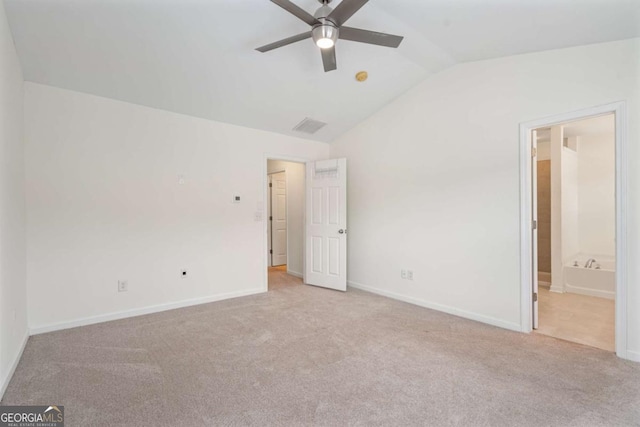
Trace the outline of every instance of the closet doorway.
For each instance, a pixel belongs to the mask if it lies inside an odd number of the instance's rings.
[[[306,167],[305,163],[272,159],[267,159],[267,166],[266,212],[267,226],[267,252],[268,291],[301,285],[304,268],[303,264],[305,197],[305,179]]]

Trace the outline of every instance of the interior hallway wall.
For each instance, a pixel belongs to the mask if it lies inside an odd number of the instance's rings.
[[[254,220],[261,204],[266,209],[264,194],[265,153],[313,160],[326,158],[330,150],[327,144],[196,118],[38,84],[25,83],[28,244],[28,293],[30,326],[37,332],[150,311],[264,291],[266,266],[264,222]],[[117,292],[118,280],[128,280],[129,291]],[[241,196],[241,203],[232,203],[235,195]]]
[[[628,251],[628,357],[640,360],[640,285],[640,192],[640,169],[630,166],[640,163],[640,114],[640,38],[622,41],[542,52],[456,65],[426,80],[334,142],[331,147],[331,157],[347,157],[349,162],[349,280],[351,284],[397,298],[508,328],[521,330],[520,237],[520,169],[519,125],[523,122],[618,101],[626,101],[628,114],[629,210]],[[414,281],[402,280],[400,269],[414,269]]]
[[[23,130],[23,78],[20,64],[15,49],[5,13],[4,4],[0,1],[0,399],[4,392],[28,335],[26,291],[26,241],[25,184]]]
[[[305,165],[301,163],[283,161],[279,160],[268,160],[268,173],[273,173],[286,171],[287,185],[287,246],[288,250],[287,257],[287,269],[288,273],[299,277],[303,277],[304,243],[304,214],[305,192]]]

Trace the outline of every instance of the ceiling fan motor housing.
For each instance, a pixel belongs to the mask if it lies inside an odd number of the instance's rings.
[[[312,37],[314,41],[318,46],[323,47],[322,43],[323,39],[328,41],[326,47],[332,47],[338,39],[339,33],[339,28],[333,21],[327,18],[333,9],[328,4],[328,2],[324,2],[322,6],[315,11],[314,17],[321,23],[312,27]]]

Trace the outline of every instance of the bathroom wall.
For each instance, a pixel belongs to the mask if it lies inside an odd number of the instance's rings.
[[[551,156],[550,149],[550,142],[547,138],[546,140],[538,140],[537,149],[537,160],[539,161],[550,160]]]
[[[593,256],[597,259],[602,258],[615,258],[615,137],[614,133],[595,135],[586,135],[580,136],[578,146],[578,213],[579,245],[581,253]]]
[[[578,213],[578,167],[577,140],[576,136],[566,137],[565,128],[562,124],[550,128],[551,184],[551,261],[552,267],[551,290],[557,292],[565,292],[564,265],[570,262],[580,254],[579,242]]]
[[[578,172],[579,166],[578,153],[572,149],[563,146],[561,152],[561,186],[562,220],[562,261],[564,265],[574,259],[581,252],[580,245],[580,231],[578,225],[579,206],[578,183]],[[575,138],[569,138],[571,147],[575,142]]]
[[[558,292],[564,292],[563,264],[563,237],[562,228],[563,224],[562,181],[562,168],[563,164],[562,159],[563,150],[564,130],[562,126],[554,126],[550,128],[550,149],[549,151],[551,163],[551,251],[552,255],[551,259],[552,269],[551,285],[550,290]]]

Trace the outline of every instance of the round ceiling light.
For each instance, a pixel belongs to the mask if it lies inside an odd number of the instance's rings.
[[[317,46],[323,49],[325,49],[333,47],[338,38],[338,28],[332,24],[324,23],[326,24],[319,25],[313,28],[312,33],[312,37]]]

